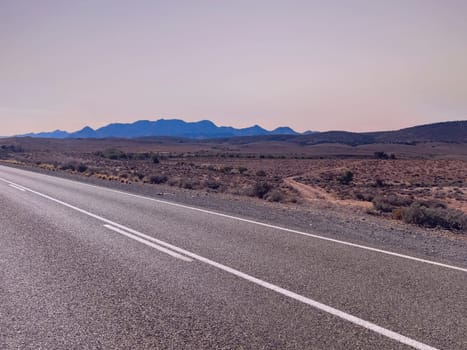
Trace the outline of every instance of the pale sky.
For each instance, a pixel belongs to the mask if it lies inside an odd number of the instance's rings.
[[[467,119],[467,0],[329,0],[317,1],[231,0],[193,1],[45,0],[0,0],[0,135],[61,129],[74,131],[86,125],[96,128],[112,122],[130,122],[141,119],[178,118],[190,121],[209,119],[220,125],[243,127],[258,124],[269,129],[286,124],[297,130],[343,130],[360,131],[394,129],[431,122]]]

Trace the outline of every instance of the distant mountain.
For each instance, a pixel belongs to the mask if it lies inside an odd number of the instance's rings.
[[[467,121],[456,121],[431,124],[412,127],[394,131],[372,132],[359,133],[342,131],[314,132],[310,131],[300,134],[288,127],[282,127],[269,131],[257,125],[247,128],[237,129],[232,127],[216,126],[213,122],[206,120],[195,122],[186,122],[182,120],[169,120],[161,119],[156,121],[143,120],[128,124],[118,123],[110,124],[96,130],[86,127],[78,131],[71,133],[59,130],[51,132],[21,135],[22,136],[50,138],[120,138],[163,137],[172,137],[196,139],[217,139],[217,142],[229,141],[235,143],[247,143],[265,141],[294,142],[303,145],[309,145],[325,143],[340,143],[355,146],[364,144],[385,143],[400,143],[409,144],[425,142],[467,143]]]
[[[171,120],[160,119],[156,121],[142,120],[127,124],[125,123],[113,123],[95,130],[88,126],[78,131],[70,133],[58,130],[53,132],[32,133],[19,136],[24,136],[46,138],[135,138],[165,136],[198,139],[219,138],[245,136],[252,136],[275,135],[283,134],[290,135],[297,135],[299,134],[289,127],[282,127],[269,131],[257,125],[251,127],[239,129],[231,127],[219,127],[209,120],[205,120],[197,122],[187,122],[175,119]]]
[[[47,138],[65,138],[69,137],[69,133],[65,131],[60,130],[56,130],[51,132],[31,133],[22,135],[19,136],[26,137]]]
[[[96,136],[96,131],[90,127],[87,126],[82,129],[73,133],[67,135],[69,136],[66,137],[71,138],[95,138]]]
[[[292,129],[289,127],[278,127],[269,133],[269,134],[274,135],[297,135],[297,132],[296,132]]]

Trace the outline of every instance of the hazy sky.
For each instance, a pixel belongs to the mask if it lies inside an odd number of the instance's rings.
[[[73,131],[87,125],[98,127],[111,122],[128,122],[140,119],[179,118],[191,121],[209,118],[218,124],[240,127],[259,124],[269,129],[288,124],[299,131],[341,129],[358,131],[399,128],[412,125],[447,120],[467,119],[467,0],[345,0],[335,1],[213,0],[171,1],[29,0],[0,0],[0,135],[59,129]]]

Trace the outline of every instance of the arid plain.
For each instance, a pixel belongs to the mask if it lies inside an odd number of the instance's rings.
[[[328,204],[363,211],[367,214],[427,227],[446,229],[458,233],[467,231],[467,143],[427,142],[403,144],[373,144],[349,145],[334,143],[304,144],[285,140],[243,139],[209,140],[200,141],[168,138],[157,138],[133,140],[115,139],[50,139],[12,138],[0,140],[2,164],[12,164],[46,170],[51,173],[72,173],[85,177],[126,184],[178,188],[199,193],[225,194],[293,205],[308,206]]]

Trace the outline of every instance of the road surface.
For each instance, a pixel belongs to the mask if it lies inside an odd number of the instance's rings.
[[[22,170],[0,166],[0,349],[68,349],[72,348],[159,349],[467,349],[467,266],[436,261],[420,255],[414,256],[379,247],[359,245],[230,215],[137,195]]]

